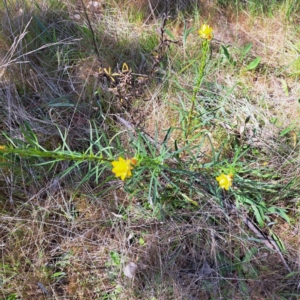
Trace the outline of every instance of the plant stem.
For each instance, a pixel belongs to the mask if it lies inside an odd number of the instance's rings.
[[[195,104],[198,92],[199,92],[204,76],[204,71],[206,63],[207,58],[207,54],[209,50],[209,41],[205,40],[202,43],[202,55],[199,67],[199,71],[194,88],[193,87],[193,92],[191,100],[192,103],[191,108],[189,112],[187,123],[187,129],[185,138],[187,140],[191,130],[191,126],[193,114],[195,108]]]
[[[37,157],[55,159],[59,161],[60,160],[84,161],[93,161],[110,162],[114,160],[112,159],[108,159],[92,154],[87,154],[76,152],[68,152],[60,150],[58,151],[45,151],[34,149],[35,150],[29,149],[16,149],[10,148],[5,150],[6,151],[1,150],[2,153],[5,152],[5,154],[15,154],[21,157],[27,158],[32,157]]]

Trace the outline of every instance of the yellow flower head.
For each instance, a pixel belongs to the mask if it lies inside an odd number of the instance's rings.
[[[1,145],[0,146],[0,150],[5,150],[7,148],[5,146]]]
[[[208,40],[211,40],[212,38],[212,34],[213,28],[212,28],[208,25],[207,24],[203,24],[199,30],[198,32],[201,38]]]
[[[136,159],[135,158],[131,159],[126,159],[126,160],[121,157],[119,157],[118,161],[114,161],[111,163],[113,167],[112,172],[116,174],[114,175],[121,178],[121,180],[124,180],[132,176],[132,174],[131,170],[133,169],[133,165],[137,164],[136,163]]]
[[[219,186],[223,189],[224,189],[228,190],[232,185],[233,178],[233,174],[229,173],[231,174],[226,175],[222,173],[219,177],[216,177],[217,182],[218,180]]]

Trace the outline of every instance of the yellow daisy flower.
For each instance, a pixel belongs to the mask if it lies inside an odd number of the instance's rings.
[[[203,24],[199,30],[198,32],[201,38],[209,40],[213,39],[212,38],[212,34],[213,28],[212,28],[208,25],[207,24]]]
[[[226,175],[222,173],[219,177],[216,177],[217,182],[218,180],[219,186],[223,189],[227,190],[232,186],[233,178],[233,174],[229,173],[231,174]]]
[[[126,159],[126,160],[121,157],[119,157],[118,161],[115,161],[111,162],[111,163],[113,167],[112,172],[116,174],[114,175],[121,178],[121,180],[124,180],[132,176],[132,172],[130,171],[134,168],[133,167],[132,165],[136,164],[136,160],[135,158],[131,159]]]

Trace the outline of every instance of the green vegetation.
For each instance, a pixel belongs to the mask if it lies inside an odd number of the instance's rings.
[[[95,1],[85,2],[50,0],[36,1],[3,1],[1,5],[1,63],[0,207],[1,231],[0,299],[240,299],[297,299],[299,295],[299,205],[300,191],[299,162],[300,106],[299,70],[300,4],[295,0],[269,1],[169,1]]]

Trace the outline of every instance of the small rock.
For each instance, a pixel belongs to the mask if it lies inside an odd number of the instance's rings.
[[[130,277],[128,278],[132,278],[134,277],[137,270],[137,265],[133,262],[128,263],[124,268],[123,271],[125,276]]]

